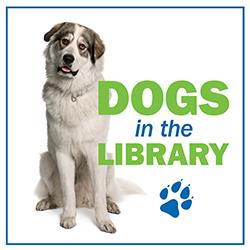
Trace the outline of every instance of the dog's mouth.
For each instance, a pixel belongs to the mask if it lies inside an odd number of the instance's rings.
[[[73,74],[71,75],[76,76],[79,70],[75,71],[72,70],[69,66],[65,65],[61,66],[58,66],[57,71],[57,72],[61,72],[65,74]]]

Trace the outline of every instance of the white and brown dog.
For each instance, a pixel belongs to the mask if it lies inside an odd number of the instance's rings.
[[[98,143],[106,143],[109,125],[109,116],[98,115],[98,81],[103,79],[102,73],[103,65],[103,56],[105,49],[104,45],[98,34],[92,30],[79,24],[65,22],[56,25],[44,35],[44,40],[49,43],[45,51],[47,80],[43,90],[43,98],[46,104],[47,129],[48,133],[48,152],[42,153],[40,164],[40,171],[41,179],[39,183],[39,188],[45,191],[45,197],[35,206],[38,211],[59,207],[63,207],[63,212],[60,221],[60,225],[65,228],[71,228],[75,226],[76,207],[94,207],[97,225],[103,232],[114,233],[116,229],[109,217],[108,211],[119,215],[120,211],[112,196],[116,188],[113,167],[99,166],[97,160],[97,149]]]

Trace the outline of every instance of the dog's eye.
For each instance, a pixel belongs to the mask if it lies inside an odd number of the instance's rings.
[[[61,41],[62,44],[66,46],[71,42],[67,39],[65,38],[64,37]]]
[[[82,50],[86,49],[86,45],[82,43],[79,44],[79,49]]]

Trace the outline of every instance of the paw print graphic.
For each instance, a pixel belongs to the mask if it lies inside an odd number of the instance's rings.
[[[192,205],[192,201],[193,197],[189,198],[190,196],[190,185],[186,186],[187,187],[182,188],[182,178],[181,181],[178,181],[173,184],[172,185],[170,189],[170,185],[169,185],[161,190],[160,195],[161,199],[166,200],[167,200],[168,197],[170,192],[171,192],[177,195],[176,199],[171,199],[161,205],[160,208],[161,211],[166,213],[175,218],[179,217],[179,210],[181,208],[185,210],[189,210],[190,209]],[[179,204],[180,204],[180,208],[179,209]]]

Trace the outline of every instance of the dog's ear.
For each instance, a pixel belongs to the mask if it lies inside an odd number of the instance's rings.
[[[96,61],[96,60],[100,58],[104,53],[105,52],[105,48],[104,44],[101,39],[99,35],[95,32],[93,30],[92,37],[92,41],[90,53],[91,55],[91,60],[94,65]]]
[[[47,32],[44,36],[44,40],[47,42],[49,42],[51,38],[55,33],[61,29],[61,27],[66,23],[64,22],[62,23],[56,24],[55,26],[51,28],[51,30]]]

